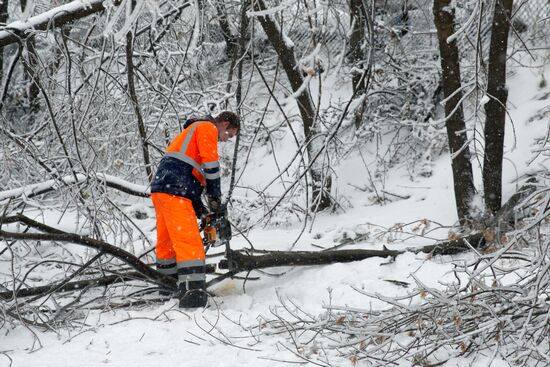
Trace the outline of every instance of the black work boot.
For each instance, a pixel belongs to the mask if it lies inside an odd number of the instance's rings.
[[[187,284],[188,287],[185,292],[181,292],[179,295],[179,308],[192,308],[205,307],[207,303],[206,281],[202,281],[188,281]],[[179,286],[180,288],[185,287],[185,283],[181,282]]]
[[[173,295],[174,291],[173,289],[161,286],[160,290],[159,291],[159,295],[162,296],[166,297],[171,296]],[[177,274],[169,274],[168,276],[176,280],[177,283],[178,278]]]
[[[185,282],[180,282],[179,284],[178,282],[178,286],[177,290],[174,295],[177,299],[181,300],[181,299],[187,292],[187,286]]]

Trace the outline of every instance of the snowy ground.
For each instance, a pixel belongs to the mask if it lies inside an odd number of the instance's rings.
[[[143,307],[88,312],[85,326],[80,329],[48,331],[19,327],[2,329],[0,340],[0,366],[75,366],[111,365],[116,366],[274,366],[301,363],[310,365],[293,353],[292,342],[282,335],[270,335],[263,322],[295,310],[317,316],[327,311],[326,305],[366,309],[384,309],[389,305],[359,293],[355,289],[391,296],[405,294],[409,289],[389,281],[394,280],[412,283],[412,274],[429,286],[440,287],[442,282],[450,281],[451,257],[439,257],[428,259],[426,255],[407,253],[392,260],[379,258],[344,264],[310,267],[269,269],[268,274],[251,273],[260,280],[227,280],[210,289],[216,296],[211,299],[209,308],[190,312],[179,310],[175,300]],[[339,193],[353,203],[343,213],[318,215],[310,231],[309,224],[294,249],[311,250],[338,245],[341,239],[369,235],[351,247],[372,249],[384,246],[394,249],[431,244],[438,239],[445,239],[456,218],[449,160],[447,155],[434,162],[432,177],[410,180],[403,167],[393,170],[388,179],[387,191],[410,198],[396,200],[381,206],[372,203],[372,196],[354,188],[347,183],[364,184],[367,178],[360,157],[349,158],[337,170]],[[533,138],[543,136],[548,128],[548,114],[532,121],[531,117],[548,105],[549,85],[540,88],[541,68],[516,69],[509,81],[510,88],[509,103],[515,134],[507,134],[504,180],[504,201],[514,192],[522,176],[537,166],[550,164],[540,158],[528,167]],[[294,222],[289,227],[253,229],[247,237],[258,249],[287,250],[302,230],[301,223]],[[352,366],[352,362],[335,354],[319,353],[310,357],[321,365]],[[486,366],[488,362],[481,357],[477,360],[450,360],[446,366]],[[231,244],[236,248],[247,247],[247,242],[237,235]],[[153,218],[142,220],[142,229],[154,228]],[[550,80],[550,67],[544,68],[544,79]],[[400,230],[395,227],[397,223],[413,223]],[[500,365],[498,359],[493,361],[493,366]]]

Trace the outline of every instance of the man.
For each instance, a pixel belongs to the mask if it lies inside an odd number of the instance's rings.
[[[203,307],[207,302],[205,271],[205,254],[202,239],[195,219],[206,213],[201,200],[201,195],[205,186],[210,211],[219,217],[224,215],[221,205],[220,170],[217,145],[218,141],[224,142],[236,135],[240,127],[240,118],[231,111],[223,111],[214,118],[210,116],[185,121],[184,129],[168,146],[165,156],[160,163],[151,186],[151,196],[156,212],[157,234],[156,254],[157,258],[157,269],[164,274],[177,278],[179,304],[180,308]]]

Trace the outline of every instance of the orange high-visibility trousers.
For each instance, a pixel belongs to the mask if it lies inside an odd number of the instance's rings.
[[[178,283],[205,281],[204,267],[205,263],[205,254],[202,240],[198,227],[195,212],[190,199],[165,193],[153,192],[151,196],[156,212],[157,234],[156,252],[157,260],[157,269],[164,274],[173,276],[178,275]]]

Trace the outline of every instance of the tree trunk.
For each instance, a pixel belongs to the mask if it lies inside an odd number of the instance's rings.
[[[365,31],[366,13],[363,7],[363,0],[350,0],[350,13],[352,25],[352,29],[349,40],[350,44],[350,60],[353,66],[359,69],[362,68],[361,62],[364,61],[364,56],[363,46],[365,42]],[[362,73],[357,70],[352,74],[352,85],[355,95],[359,98],[363,98],[363,95],[366,91],[367,80],[362,77]],[[360,127],[362,123],[366,100],[363,100],[354,112],[354,124],[356,129]]]
[[[506,87],[506,56],[511,13],[514,0],[498,0],[495,4],[491,35],[489,58],[487,94],[491,99],[485,105],[485,111],[486,115],[484,135],[485,139],[485,146],[483,172],[483,180],[486,212],[494,214],[501,208],[502,192],[502,169],[507,97],[508,93]]]
[[[25,78],[27,85],[27,97],[29,105],[32,111],[38,111],[39,108],[38,103],[38,97],[40,90],[38,86],[39,81],[38,64],[39,66],[38,55],[36,49],[35,40],[33,37],[25,38],[26,52],[26,61],[29,68],[25,68]],[[27,6],[27,0],[21,0],[20,2],[21,12],[24,13]]]
[[[218,266],[222,269],[226,269],[230,267],[234,270],[247,271],[272,267],[289,266],[304,266],[329,264],[339,262],[343,263],[347,262],[360,261],[368,258],[377,257],[395,257],[406,252],[423,253],[429,253],[433,255],[450,255],[470,250],[472,248],[479,248],[485,244],[485,240],[482,233],[476,233],[464,238],[444,242],[415,249],[395,250],[391,250],[384,248],[381,250],[371,250],[357,249],[325,251],[267,251],[259,255],[253,255],[237,251],[230,251],[228,260],[221,260]]]
[[[290,40],[284,35],[278,23],[269,15],[257,17],[270,42],[278,55],[284,70],[290,83],[291,89],[296,95],[296,99],[300,113],[303,122],[304,134],[306,141],[308,154],[310,159],[316,156],[320,149],[314,140],[319,132],[318,127],[315,123],[315,108],[310,94],[307,88],[303,88],[304,78],[295,56],[294,51],[294,46]],[[313,163],[310,173],[312,180],[312,210],[319,211],[328,208],[331,204],[330,195],[331,181],[331,177],[323,174],[323,168],[319,164]],[[255,11],[266,11],[267,9],[263,0],[254,0],[253,5]]]
[[[151,182],[153,177],[152,167],[146,139],[147,139],[145,125],[139,106],[139,102],[137,97],[134,80],[135,76],[134,74],[133,55],[133,36],[132,31],[129,31],[126,36],[126,58],[127,66],[128,86],[128,90],[137,120],[138,130],[141,142],[143,158],[148,182]]]
[[[0,0],[0,25],[1,23],[3,25],[7,23],[8,17],[9,16],[8,11],[8,5],[9,1],[7,0]],[[4,61],[4,50],[0,48],[0,85],[1,87],[3,80],[4,82],[4,69],[3,65]]]
[[[97,278],[80,280],[71,282],[61,281],[60,284],[51,284],[43,286],[39,286],[19,289],[15,292],[15,297],[21,297],[44,296],[51,293],[58,292],[78,291],[90,287],[95,287],[108,286],[113,284],[136,280],[147,281],[150,279],[139,272],[134,271],[132,272],[126,272],[114,275],[107,275]],[[9,300],[14,297],[14,291],[5,291],[0,293],[0,299]],[[206,264],[205,269],[205,274],[211,274],[215,273],[216,268],[215,264]],[[167,287],[176,288],[175,282],[171,282],[170,284],[162,284]]]
[[[215,5],[219,23],[226,45],[226,54],[229,59],[233,56],[235,48],[238,46],[237,39],[232,33],[229,25],[226,8],[223,0],[216,0]],[[240,6],[246,6],[244,3]]]
[[[462,106],[460,102],[462,98],[460,69],[458,48],[455,40],[447,42],[448,37],[455,33],[454,23],[455,19],[454,10],[450,5],[451,0],[434,0],[433,13],[438,36],[442,71],[442,87],[446,101],[445,106],[446,126],[451,158],[454,186],[455,199],[459,221],[462,225],[466,224],[470,216],[470,202],[475,192],[472,169]]]
[[[242,81],[244,57],[246,52],[246,43],[248,39],[249,19],[246,13],[249,8],[249,2],[246,0],[241,0],[241,8],[239,32],[238,40],[233,38],[236,45],[233,51],[233,59],[231,65],[232,69],[236,63],[237,65],[237,84],[235,93],[236,111],[239,116],[242,116],[242,87],[243,81]],[[233,155],[229,189],[227,195],[227,199],[228,203],[231,198],[235,185],[237,161],[240,143],[241,132],[244,128],[244,121],[241,121],[242,126],[237,133]],[[231,83],[228,83],[228,92],[231,85]],[[230,73],[232,79],[233,70],[231,70]]]
[[[39,80],[39,75],[38,68],[39,64],[38,59],[38,54],[36,50],[36,44],[34,38],[27,38],[26,42],[27,50],[27,62],[29,66],[30,71],[27,75],[28,79],[29,77],[27,96],[30,109],[35,112],[39,110],[38,98],[40,91],[38,86]]]

